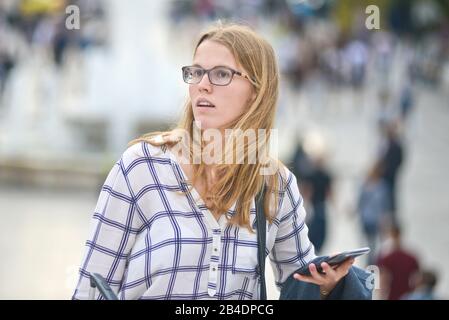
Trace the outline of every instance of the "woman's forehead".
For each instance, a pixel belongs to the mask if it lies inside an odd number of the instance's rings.
[[[234,69],[238,66],[236,61],[231,51],[224,45],[214,41],[206,40],[200,44],[197,49],[194,56],[193,63],[200,66],[204,68],[211,68],[217,66],[227,66]]]

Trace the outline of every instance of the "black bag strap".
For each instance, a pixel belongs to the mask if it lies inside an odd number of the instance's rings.
[[[97,273],[91,273],[90,276],[90,285],[89,300],[94,300],[95,296],[95,288],[98,288],[101,295],[107,300],[118,300],[118,298],[104,278],[99,274]]]
[[[258,262],[260,277],[260,300],[266,300],[267,298],[265,278],[265,265],[266,255],[265,251],[266,245],[266,219],[264,209],[265,185],[260,192],[256,196],[256,210],[257,228],[258,250]]]

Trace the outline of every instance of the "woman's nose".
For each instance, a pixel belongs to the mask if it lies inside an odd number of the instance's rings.
[[[197,85],[199,90],[202,91],[206,91],[211,92],[212,90],[213,85],[210,83],[209,78],[207,73],[205,73],[202,78],[200,82]]]

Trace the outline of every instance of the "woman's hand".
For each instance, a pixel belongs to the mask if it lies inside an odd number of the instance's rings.
[[[333,268],[328,264],[324,262],[320,265],[325,273],[326,274],[320,274],[317,270],[316,266],[312,262],[309,266],[311,276],[306,276],[295,273],[293,277],[297,280],[315,284],[320,286],[320,291],[322,295],[327,296],[335,287],[340,280],[345,276],[346,276],[350,268],[354,262],[354,258],[350,258],[344,262],[334,268]]]

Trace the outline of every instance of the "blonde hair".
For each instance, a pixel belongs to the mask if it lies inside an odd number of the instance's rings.
[[[248,103],[246,111],[231,124],[229,128],[242,130],[253,129],[265,129],[266,137],[262,142],[268,153],[270,132],[273,127],[279,90],[279,77],[278,68],[274,51],[270,44],[248,27],[243,25],[219,23],[201,35],[195,47],[194,54],[201,43],[207,40],[219,43],[227,47],[232,53],[237,62],[247,73],[251,79],[256,95],[255,99]],[[264,165],[259,161],[254,164],[249,163],[237,164],[222,164],[214,165],[217,171],[217,179],[212,186],[206,186],[207,193],[212,199],[209,209],[221,213],[226,213],[237,200],[235,213],[230,222],[246,227],[250,230],[250,208],[253,197],[266,185],[267,195],[274,194],[274,198],[265,196],[264,204],[265,214],[270,223],[277,211],[279,193],[283,186],[280,170],[281,164],[279,160],[270,158],[270,165],[274,164],[276,169],[275,174],[268,176],[261,175],[259,172]],[[143,141],[155,145],[172,145],[178,143],[177,128],[188,132],[192,141],[194,121],[191,100],[187,99],[183,116],[174,130],[166,132],[155,132],[146,134],[130,143],[130,145]],[[193,176],[192,187],[198,177],[204,176],[206,166],[203,162],[199,164],[193,164]],[[235,152],[235,144],[230,144],[224,153]],[[244,151],[248,150],[249,144],[245,142]],[[153,139],[157,135],[161,135],[164,139]],[[274,201],[274,206],[270,206],[270,198]]]

